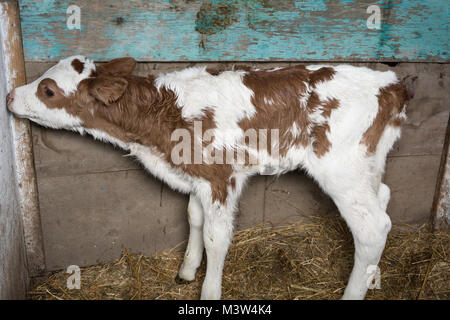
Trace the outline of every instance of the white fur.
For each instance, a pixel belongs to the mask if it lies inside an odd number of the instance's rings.
[[[296,122],[293,122],[291,129],[291,131],[290,129],[292,135],[294,139],[298,137],[300,134],[300,129],[298,127]]]
[[[196,272],[201,263],[204,245],[203,242],[203,227],[204,215],[201,202],[193,193],[190,196],[187,212],[188,210],[188,219],[190,230],[188,244],[185,252],[184,259],[179,271],[180,278],[189,281],[194,281]]]
[[[314,89],[321,100],[335,99],[339,100],[339,107],[332,111],[329,119],[325,119],[320,107],[308,117],[312,124],[306,129],[309,134],[314,125],[328,123],[330,129],[327,135],[332,148],[320,158],[314,153],[311,143],[307,146],[291,145],[284,158],[276,158],[265,150],[248,150],[256,153],[258,164],[250,167],[235,165],[233,176],[236,182],[235,188],[228,187],[228,195],[226,203],[213,202],[211,186],[207,181],[188,175],[180,169],[173,167],[154,148],[134,143],[124,143],[96,129],[83,130],[81,121],[61,110],[49,110],[34,96],[38,81],[46,77],[53,78],[66,94],[72,93],[80,81],[89,75],[83,71],[81,75],[77,74],[69,64],[75,58],[85,62],[85,70],[95,68],[91,62],[83,57],[72,57],[62,61],[30,85],[15,90],[14,112],[48,127],[69,129],[88,133],[101,140],[110,142],[128,151],[142,162],[146,169],[174,189],[190,195],[188,210],[190,234],[184,261],[178,275],[185,280],[193,280],[205,247],[207,255],[207,270],[201,294],[202,299],[219,299],[221,295],[221,280],[224,261],[232,236],[234,215],[242,189],[249,177],[254,174],[279,174],[303,167],[333,199],[352,232],[355,244],[355,264],[343,299],[364,299],[369,277],[368,268],[378,264],[391,225],[386,209],[390,196],[389,188],[381,182],[387,153],[400,134],[400,129],[388,126],[383,133],[374,155],[368,155],[366,146],[360,143],[364,133],[372,124],[378,111],[377,95],[380,88],[398,81],[394,73],[374,71],[369,69],[343,65],[332,67],[336,72],[332,80],[319,83],[313,89],[306,83],[307,92],[300,101],[301,108],[305,108],[309,96]],[[174,91],[183,117],[189,119],[202,117],[207,109],[214,111],[216,126],[214,130],[214,146],[220,149],[245,148],[239,144],[244,134],[238,124],[240,120],[258,116],[251,100],[254,93],[243,84],[244,71],[227,71],[213,77],[202,66],[161,75],[154,81],[158,89],[166,88]],[[302,132],[295,121],[289,130],[295,138]],[[323,66],[314,65],[306,67],[310,70],[317,70]],[[265,104],[274,105],[274,100],[265,98]]]

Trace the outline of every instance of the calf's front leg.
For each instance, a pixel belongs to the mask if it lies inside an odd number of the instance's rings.
[[[218,205],[217,202],[213,204],[204,205],[204,213],[203,238],[207,256],[207,264],[206,275],[203,283],[201,295],[201,300],[216,300],[221,298],[222,274],[225,259],[231,242],[233,229],[233,208],[230,208],[224,205]]]
[[[179,271],[176,281],[180,283],[184,281],[192,281],[195,279],[196,269],[200,266],[202,258],[204,245],[203,244],[203,210],[201,202],[194,194],[190,194],[190,197],[187,212],[188,210],[188,220],[190,228],[188,244],[185,252],[184,259]]]

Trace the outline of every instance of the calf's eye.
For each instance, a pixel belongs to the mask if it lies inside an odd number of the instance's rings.
[[[52,97],[54,96],[54,92],[50,89],[47,87],[44,88],[45,93],[48,97]]]

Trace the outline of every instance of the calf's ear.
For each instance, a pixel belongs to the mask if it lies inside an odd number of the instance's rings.
[[[128,85],[128,81],[126,79],[119,77],[99,77],[92,80],[89,85],[89,94],[97,99],[107,105],[111,104],[118,100],[124,93]]]
[[[136,66],[136,59],[128,57],[114,59],[109,62],[99,66],[96,69],[97,73],[101,75],[124,76],[130,75],[134,70]]]

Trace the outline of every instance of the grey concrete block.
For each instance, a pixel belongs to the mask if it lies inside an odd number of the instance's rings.
[[[306,176],[307,175],[300,171],[298,172],[293,172],[283,175],[278,178],[268,176],[266,185],[265,206],[265,212],[264,221],[273,224],[284,224],[298,221],[304,216],[316,214],[330,214],[336,210],[332,201],[318,186],[312,179]]]
[[[440,155],[427,155],[423,156],[394,157],[388,158],[384,182],[391,188],[391,199],[387,208],[387,212],[393,221],[412,224],[420,224],[429,222],[434,193],[439,166],[440,159]]]
[[[39,191],[46,196],[41,197],[42,222],[47,265],[48,271],[64,268],[72,264],[83,266],[105,262],[118,257],[124,248],[128,247],[130,251],[151,254],[178,244],[187,238],[186,197],[169,191],[164,192],[161,198],[161,183],[150,177],[142,170],[132,170],[123,172],[90,174],[59,177],[45,177],[39,180]]]
[[[265,177],[261,176],[256,176],[251,178],[244,190],[241,199],[239,203],[239,209],[236,215],[235,224],[235,228],[239,230],[251,227],[263,222],[264,212],[264,199]]]

